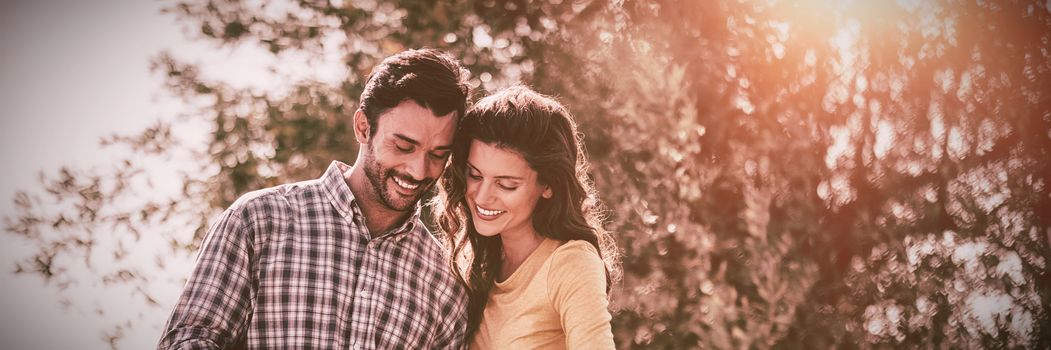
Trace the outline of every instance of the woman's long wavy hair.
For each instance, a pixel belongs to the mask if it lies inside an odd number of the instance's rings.
[[[588,175],[588,162],[576,125],[568,111],[554,99],[522,86],[515,86],[482,99],[465,114],[454,142],[450,167],[440,182],[436,203],[439,225],[451,250],[450,262],[453,270],[465,284],[469,292],[469,337],[477,331],[491,289],[501,269],[502,249],[500,236],[486,237],[476,232],[466,200],[466,162],[472,141],[476,140],[520,154],[538,175],[538,182],[551,188],[552,198],[538,200],[532,218],[533,227],[542,236],[564,241],[575,240],[586,241],[595,247],[606,266],[607,292],[619,278],[619,253],[611,236],[603,227],[603,210]]]

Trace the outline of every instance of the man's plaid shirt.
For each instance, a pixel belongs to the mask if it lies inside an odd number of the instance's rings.
[[[449,269],[442,247],[420,222],[419,211],[402,225],[372,239],[353,195],[343,177],[347,165],[334,161],[320,179],[280,186],[247,194],[234,203],[211,227],[202,247],[193,272],[166,326],[158,349],[230,348],[317,349],[462,348],[466,329],[466,292]]]

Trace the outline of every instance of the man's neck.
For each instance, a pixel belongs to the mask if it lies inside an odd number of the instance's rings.
[[[372,238],[378,237],[409,217],[411,211],[406,211],[402,212],[393,210],[381,204],[377,194],[371,183],[366,176],[360,164],[356,163],[353,167],[347,170],[343,175],[344,179],[357,200],[357,203],[363,215],[366,226],[369,231]]]

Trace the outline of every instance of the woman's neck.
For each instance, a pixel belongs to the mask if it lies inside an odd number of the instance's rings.
[[[543,242],[544,238],[538,234],[533,230],[519,234],[513,234],[511,235],[501,234],[502,249],[503,249],[502,265],[499,280],[504,281],[512,275],[539,245]]]

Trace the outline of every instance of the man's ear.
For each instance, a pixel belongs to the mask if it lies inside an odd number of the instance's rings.
[[[550,186],[545,186],[545,189],[542,195],[543,198],[548,199],[552,198],[553,194],[552,189],[551,190]]]
[[[359,144],[368,144],[371,133],[370,126],[366,116],[361,109],[357,109],[354,115],[353,120],[353,126],[354,134],[356,139]]]

